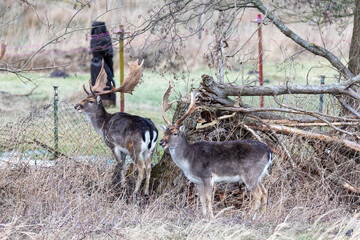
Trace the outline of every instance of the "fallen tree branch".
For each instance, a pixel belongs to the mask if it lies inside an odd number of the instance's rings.
[[[357,134],[353,132],[349,132],[341,129],[337,127],[323,117],[317,112],[307,111],[297,108],[288,106],[280,102],[276,96],[274,96],[274,99],[278,105],[282,106],[295,111],[302,112],[305,114],[315,117],[324,122],[329,126],[335,130],[348,135],[354,137],[359,140],[360,140],[360,136]]]
[[[263,131],[270,131],[272,130],[278,133],[286,135],[296,135],[301,136],[305,138],[310,139],[322,141],[333,144],[338,144],[342,146],[355,151],[360,154],[360,144],[359,144],[355,142],[340,138],[341,137],[335,136],[329,136],[324,134],[316,133],[299,129],[279,125],[269,124],[269,126],[256,124],[246,124],[250,127],[256,130]]]
[[[271,127],[270,125],[262,121],[263,120],[258,117],[253,115],[251,117],[256,119],[256,120],[260,122],[264,125],[268,127],[270,130],[271,135],[275,138],[283,150],[285,154],[289,160],[293,168],[295,168],[296,165],[290,153],[290,152],[285,145],[281,140],[276,133]]]
[[[317,121],[319,122],[305,122],[307,123],[294,121],[284,120],[270,120],[262,119],[263,122],[266,122],[270,124],[280,124],[285,126],[294,127],[323,127],[328,126],[328,124],[323,122]],[[337,126],[355,126],[359,125],[359,122],[331,122],[332,125]]]
[[[299,109],[301,110],[296,110],[284,108],[253,108],[233,107],[222,107],[220,106],[216,108],[216,109],[224,111],[239,112],[247,113],[262,112],[281,112],[294,114],[307,115],[312,115],[307,113],[315,113],[313,112],[306,111]],[[354,119],[336,116],[327,115],[319,113],[316,113],[316,115],[325,117],[339,121],[350,122],[356,122],[360,121],[358,119]],[[309,122],[314,122],[318,121],[319,117],[314,117],[310,119],[304,119],[304,121]],[[284,120],[289,121],[288,119],[284,119],[284,117],[280,118],[282,119],[274,119],[277,120],[282,121]]]
[[[242,85],[238,85],[227,83],[220,83],[216,81],[210,76],[203,74],[202,79],[201,85],[205,88],[207,92],[213,93],[222,98],[230,96],[275,96],[287,94],[308,94],[312,95],[317,94],[331,94],[336,96],[339,95],[346,95],[358,100],[360,100],[360,94],[357,93],[348,89],[350,85],[356,82],[360,81],[360,74],[350,80],[339,83],[334,84],[316,85],[288,85],[262,86]]]
[[[359,113],[345,102],[343,98],[339,96],[336,96],[336,97],[342,106],[358,118],[360,118],[360,113]]]

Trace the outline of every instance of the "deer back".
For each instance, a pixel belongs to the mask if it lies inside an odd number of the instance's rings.
[[[190,144],[187,140],[184,133],[175,128],[167,127],[164,132],[164,136],[160,143],[164,147],[168,148],[173,160],[177,166],[181,168],[188,179],[196,183],[200,183],[208,178],[213,182],[237,182],[241,180],[245,183],[250,190],[253,190],[266,172],[271,162],[271,151],[268,146],[258,141],[250,140],[240,140],[219,142],[217,141],[200,141]]]
[[[75,107],[78,111],[85,113],[91,124],[97,132],[104,140],[107,146],[113,149],[116,147],[122,152],[129,153],[129,149],[136,153],[154,149],[158,136],[158,132],[154,124],[150,119],[144,118],[126,113],[122,113],[120,112],[113,114],[108,113],[103,106],[100,96],[94,96],[90,94],[87,98],[78,103]]]
[[[150,119],[144,118],[126,113],[114,113],[116,114],[111,114],[107,120],[104,124],[103,131],[103,137],[106,144],[110,147],[116,146],[122,148],[129,149],[134,148],[134,151],[141,151],[150,150],[154,149],[156,141],[158,136],[158,132],[154,124]]]

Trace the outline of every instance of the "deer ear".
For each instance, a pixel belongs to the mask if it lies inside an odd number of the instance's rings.
[[[179,127],[179,131],[182,132],[186,131],[185,130],[185,126],[183,125]]]
[[[166,127],[162,125],[161,125],[157,126],[159,127],[159,129],[163,131],[164,133],[166,129]]]
[[[97,103],[98,105],[101,104],[101,97],[99,96],[97,96],[96,101],[97,99]]]

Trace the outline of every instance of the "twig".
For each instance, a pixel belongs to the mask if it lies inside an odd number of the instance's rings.
[[[358,134],[346,131],[337,127],[327,120],[321,116],[320,115],[320,114],[315,112],[307,111],[293,107],[290,107],[280,102],[276,96],[273,97],[277,104],[279,104],[279,105],[287,108],[292,110],[302,112],[319,119],[320,120],[324,122],[329,126],[335,130],[348,135],[356,138],[359,140],[360,140],[360,136]]]
[[[257,120],[262,123],[262,124],[267,126],[271,133],[276,139],[279,143],[281,147],[284,151],[290,162],[293,168],[297,167],[294,161],[291,156],[291,155],[289,151],[273,129],[272,128],[270,125],[265,122],[261,121],[263,120],[258,117],[253,115],[251,115],[251,117],[256,119]]]
[[[54,149],[46,144],[39,141],[35,139],[33,139],[33,143],[34,143],[42,147],[43,147],[49,151],[56,154],[58,156],[64,157],[70,159],[71,159],[70,157]]]
[[[336,96],[336,97],[342,106],[345,108],[358,118],[360,118],[360,113],[359,113],[345,102],[343,98],[340,96]]]
[[[329,136],[324,134],[307,131],[295,128],[292,128],[280,125],[272,125],[274,124],[269,125],[270,127],[262,125],[263,126],[260,126],[255,124],[253,125],[248,125],[251,127],[261,131],[271,131],[271,129],[275,131],[276,133],[280,133],[286,135],[297,135],[301,136],[305,138],[317,140],[334,144],[339,144],[349,149],[351,149],[357,152],[358,153],[360,153],[360,144],[356,142],[351,141],[341,138],[337,136]]]
[[[23,94],[13,94],[6,92],[2,92],[4,93],[11,96],[12,97],[27,97],[31,95],[35,90],[38,86],[35,86],[29,93]]]

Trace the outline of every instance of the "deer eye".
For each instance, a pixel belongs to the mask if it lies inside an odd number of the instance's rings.
[[[178,133],[173,133],[173,136],[178,136]]]
[[[93,104],[95,102],[93,101],[89,101],[89,103]]]

